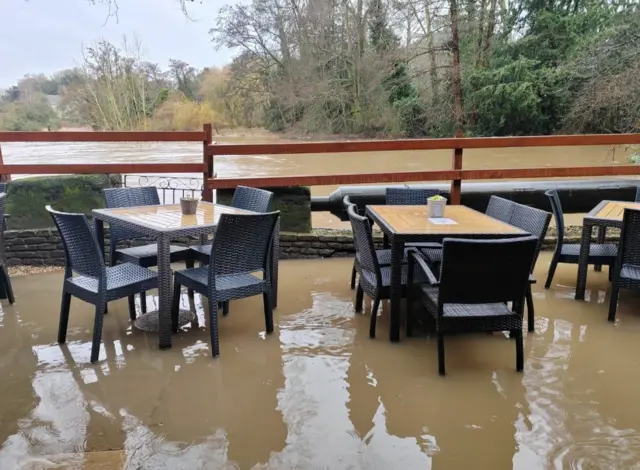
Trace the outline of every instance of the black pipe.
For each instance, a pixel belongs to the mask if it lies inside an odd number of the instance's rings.
[[[639,179],[605,179],[585,181],[573,180],[524,181],[508,182],[482,182],[462,183],[461,203],[474,209],[484,212],[491,194],[551,212],[549,201],[544,192],[550,189],[558,189],[564,213],[587,213],[603,200],[634,201],[636,189],[640,183]],[[386,186],[370,186],[350,186],[340,187],[327,197],[312,197],[311,202],[311,211],[329,211],[342,220],[347,220],[342,201],[345,195],[362,210],[368,205],[384,204]],[[387,187],[432,188],[439,189],[444,197],[449,198],[450,185],[446,183],[440,184],[410,184],[392,185]]]

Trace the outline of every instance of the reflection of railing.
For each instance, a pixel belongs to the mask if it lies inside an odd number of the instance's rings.
[[[170,204],[177,203],[181,197],[192,197],[199,196],[202,191],[202,178],[176,177],[170,177],[154,175],[124,175],[122,182],[124,187],[155,187],[158,191],[159,196],[162,204]]]

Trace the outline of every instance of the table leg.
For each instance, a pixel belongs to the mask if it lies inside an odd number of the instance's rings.
[[[599,226],[601,227],[598,227],[597,239],[597,243],[600,244],[604,244],[606,239],[606,231],[607,227],[603,226]],[[599,272],[603,271],[602,270],[602,265],[595,265],[594,267],[594,271]]]
[[[402,299],[402,262],[404,251],[404,242],[396,236],[390,237],[391,253],[391,274],[390,297],[390,328],[389,333],[391,342],[396,342],[400,340],[400,323]]]
[[[159,345],[160,349],[166,349],[171,348],[172,344],[171,333],[171,299],[172,293],[171,284],[172,276],[170,262],[170,241],[168,237],[161,233],[158,237],[157,242],[158,264],[158,280],[159,302],[159,314],[158,318],[159,336]]]
[[[278,218],[275,228],[273,247],[272,274],[271,272],[272,292],[272,306],[274,309],[277,308],[278,295],[278,276],[279,256],[280,252],[279,247],[279,239],[280,221]]]
[[[583,225],[578,265],[578,270],[576,284],[576,289],[575,300],[584,300],[585,296],[586,285],[588,266],[588,260],[590,248],[592,231],[593,225],[589,222],[584,220]]]

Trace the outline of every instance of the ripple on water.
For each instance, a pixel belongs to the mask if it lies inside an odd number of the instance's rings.
[[[607,429],[591,437],[562,443],[553,450],[550,460],[556,469],[568,470],[619,469],[640,469],[640,433],[632,430],[618,431],[614,429]]]

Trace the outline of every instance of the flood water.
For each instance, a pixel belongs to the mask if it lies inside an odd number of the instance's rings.
[[[232,302],[230,315],[220,319],[221,356],[214,360],[209,354],[208,329],[200,298],[196,296],[197,322],[174,336],[172,350],[158,351],[156,335],[131,329],[125,300],[110,303],[104,326],[101,360],[93,366],[89,361],[92,322],[91,307],[73,299],[66,346],[56,344],[61,272],[14,279],[17,303],[10,307],[3,301],[0,316],[0,463],[1,469],[219,469],[446,470],[469,469],[640,469],[640,382],[637,378],[640,297],[623,291],[616,324],[607,323],[608,274],[589,271],[587,302],[574,301],[575,266],[560,265],[552,289],[545,291],[540,282],[533,287],[537,318],[535,333],[525,335],[525,372],[515,372],[515,343],[498,333],[446,337],[447,377],[438,377],[435,339],[424,333],[392,345],[388,340],[387,304],[378,323],[377,339],[368,338],[369,306],[362,315],[353,312],[354,292],[349,289],[351,259],[282,261],[275,333],[266,336],[260,297]],[[550,253],[543,253],[536,269],[537,279],[544,281]],[[156,305],[155,292],[149,292],[149,305]]]
[[[379,173],[451,168],[451,150],[432,151],[375,152],[296,155],[219,156],[215,160],[215,167],[218,177],[248,177],[265,176],[364,173]],[[31,143],[27,144],[2,144],[4,163],[40,163],[61,164],[65,163],[198,162],[202,162],[202,148],[200,143]],[[623,146],[589,146],[577,147],[515,148],[469,150],[464,152],[463,168],[470,169],[547,167],[626,164],[630,149]],[[255,132],[214,138],[219,142],[272,142],[280,139],[271,133]],[[341,225],[331,214],[314,214],[314,227],[336,227]],[[187,188],[198,187],[200,175],[181,175]],[[327,195],[335,190],[336,186],[312,187],[312,195]],[[136,179],[131,178],[130,183],[135,185]]]

